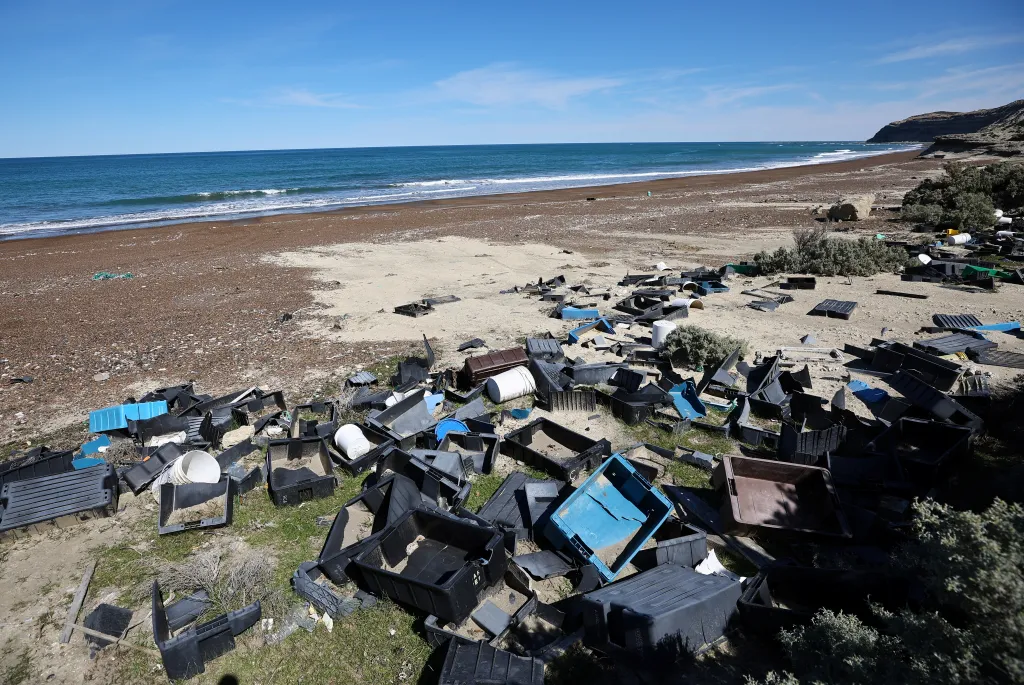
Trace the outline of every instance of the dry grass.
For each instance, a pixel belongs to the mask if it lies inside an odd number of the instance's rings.
[[[235,610],[259,600],[263,606],[265,614],[276,615],[283,609],[287,600],[280,589],[274,586],[275,560],[264,552],[258,551],[241,542],[228,549],[219,548],[205,549],[190,556],[182,563],[164,565],[159,574],[161,586],[164,592],[173,591],[182,595],[187,595],[200,589],[206,590],[213,603],[210,612],[219,613]]]

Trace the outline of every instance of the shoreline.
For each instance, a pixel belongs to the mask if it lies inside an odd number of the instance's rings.
[[[592,197],[598,200],[615,198],[641,190],[655,192],[684,192],[704,188],[711,190],[720,187],[748,183],[785,181],[820,173],[854,171],[919,158],[921,149],[871,155],[850,160],[801,164],[765,169],[700,174],[621,183],[489,194],[336,207],[331,209],[312,211],[282,211],[246,217],[205,218],[148,225],[127,224],[74,230],[64,233],[49,233],[45,235],[17,234],[0,237],[0,245],[15,243],[74,240],[105,234],[121,234],[137,232],[180,231],[193,226],[195,230],[205,230],[219,225],[235,227],[256,226],[288,217],[316,218],[399,211],[403,208],[428,208],[498,206],[523,203],[527,199],[536,203],[582,200]]]

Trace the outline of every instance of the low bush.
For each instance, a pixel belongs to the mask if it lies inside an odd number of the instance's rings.
[[[1024,206],[1024,164],[1007,162],[984,166],[975,166],[960,162],[949,162],[944,167],[945,175],[936,179],[926,179],[904,196],[902,214],[905,220],[928,226],[957,228],[967,230],[990,227],[995,223],[994,208],[1013,211]]]
[[[856,240],[836,238],[829,235],[827,228],[813,228],[794,231],[794,248],[781,247],[771,253],[763,251],[755,255],[754,260],[764,275],[783,273],[803,273],[827,276],[868,276],[883,272],[897,272],[904,266],[907,256],[906,251],[899,248],[893,248],[876,239],[863,237]]]
[[[745,341],[729,336],[715,333],[693,325],[683,325],[678,327],[667,336],[664,355],[677,365],[698,369],[706,366],[719,364],[739,347],[741,356],[746,353],[747,344]]]

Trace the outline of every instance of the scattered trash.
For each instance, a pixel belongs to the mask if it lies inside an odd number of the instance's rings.
[[[96,272],[92,277],[93,281],[120,279],[130,279],[134,278],[133,274],[129,272],[121,274],[118,274],[105,271]]]

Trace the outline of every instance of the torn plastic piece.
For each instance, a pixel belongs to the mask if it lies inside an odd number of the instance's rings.
[[[1021,330],[1021,325],[1019,322],[1012,321],[1008,322],[1005,322],[981,325],[972,327],[975,331],[986,331],[1009,332]]]
[[[932,319],[933,323],[938,327],[955,330],[972,329],[983,325],[981,321],[975,316],[971,314],[952,315],[940,314],[933,314]]]
[[[731,527],[743,528],[748,526],[815,534],[824,536],[850,538],[851,532],[830,475],[827,469],[811,466],[744,457],[725,455],[713,473],[713,484],[727,497],[720,511],[724,522]]]
[[[108,465],[100,465],[84,469],[5,483],[0,491],[0,533],[19,531],[26,528],[30,532],[36,532],[48,527],[63,528],[91,518],[111,516],[116,510],[118,499],[117,475],[113,467]]]
[[[927,352],[939,356],[963,352],[968,354],[981,352],[987,350],[992,350],[997,347],[997,343],[990,341],[980,334],[954,333],[948,335],[914,342],[914,346]]]
[[[552,482],[560,489],[564,482],[535,479],[520,471],[512,471],[505,479],[490,498],[479,509],[478,516],[493,525],[512,534],[518,539],[526,539],[531,529],[529,524],[530,516],[525,500],[525,485]]]
[[[867,445],[866,450],[897,457],[910,476],[926,482],[931,482],[946,463],[967,456],[970,449],[972,434],[971,428],[933,421],[909,418],[900,418]]]
[[[336,406],[333,402],[315,402],[306,404],[298,405],[291,410],[292,419],[290,437],[294,438],[305,437],[319,437],[331,439],[337,427]],[[313,414],[317,418],[305,418]]]
[[[564,557],[558,553],[550,550],[542,550],[542,551],[515,556],[512,560],[519,566],[533,577],[539,580],[564,576],[573,571],[575,567]]]
[[[883,295],[916,299],[928,299],[929,295],[881,289],[876,290],[876,295]]]
[[[378,381],[377,377],[373,373],[366,371],[361,371],[347,378],[346,382],[348,386],[353,387],[367,386],[375,383]]]
[[[809,314],[814,315],[825,316],[831,318],[850,319],[854,310],[857,306],[857,302],[826,299],[814,307]]]
[[[160,487],[160,506],[158,522],[158,534],[163,535],[204,528],[213,528],[230,525],[233,515],[233,506],[235,495],[232,479],[223,475],[218,483],[193,483],[182,485],[163,483]],[[202,505],[208,502],[214,503],[200,511],[201,516],[183,511]],[[171,517],[180,520],[170,524]],[[216,506],[220,500],[223,506]]]
[[[525,462],[560,480],[571,481],[584,470],[591,470],[599,464],[604,456],[610,454],[610,444],[605,440],[593,440],[545,418],[539,418],[521,428],[507,434],[501,443],[501,454]]]
[[[199,590],[190,595],[183,598],[166,607],[165,612],[170,630],[175,632],[196,621],[213,603],[206,590]]]
[[[560,319],[567,320],[586,320],[597,319],[601,316],[598,309],[584,309],[571,306],[563,306],[558,311]]]
[[[499,453],[500,445],[500,437],[492,433],[470,432],[448,432],[438,446],[438,450],[459,452],[472,461],[472,467],[475,472],[485,474],[491,473],[495,461]]]
[[[424,298],[421,302],[430,306],[434,306],[442,304],[452,303],[461,301],[461,298],[454,295],[446,295],[433,298]]]
[[[612,582],[671,513],[672,505],[666,497],[637,473],[636,469],[618,454],[614,454],[599,467],[552,515],[544,531],[548,539],[559,549],[566,549],[587,563],[593,564],[605,580]],[[615,546],[628,539],[625,549],[616,551]]]
[[[172,680],[191,678],[205,671],[205,663],[234,649],[235,637],[254,625],[261,618],[261,607],[259,601],[238,610],[224,614],[172,637],[158,582],[154,581],[152,592],[152,630],[155,641],[159,649],[166,674]]]
[[[166,443],[150,453],[143,461],[131,467],[123,474],[122,478],[134,494],[138,494],[150,484],[164,469],[168,465],[185,454],[186,449],[175,443]]]
[[[763,300],[756,300],[746,304],[747,307],[766,312],[773,312],[780,306],[778,302]]]
[[[477,348],[486,347],[485,341],[480,338],[475,338],[463,343],[458,346],[457,351],[463,351]]]
[[[497,582],[505,572],[507,563],[501,532],[418,508],[407,513],[353,560],[369,590],[374,593],[434,615],[447,622],[459,623],[466,619],[479,602],[479,595],[487,587]]]
[[[693,567],[695,571],[703,575],[714,575],[728,578],[735,581],[742,581],[746,579],[741,577],[725,568],[719,560],[715,551],[711,550],[705,559]]]
[[[707,409],[700,399],[695,385],[692,380],[688,380],[683,383],[673,386],[668,392],[672,399],[674,406],[682,418],[687,419],[695,419],[703,417],[707,415]]]
[[[930,385],[908,372],[901,370],[887,380],[888,384],[899,392],[915,406],[919,407],[933,414],[940,419],[959,425],[966,426],[976,431],[980,430],[982,426],[982,420],[954,400]]]
[[[606,651],[622,651],[652,657],[659,645],[670,644],[682,651],[693,653],[722,636],[737,613],[736,604],[742,593],[742,585],[730,579],[717,576],[705,576],[683,566],[669,564],[657,567],[587,594],[582,599],[586,643]]]
[[[573,366],[567,367],[566,371],[571,377],[576,384],[590,386],[608,382],[619,370],[628,368],[627,364],[623,363],[615,363],[610,362],[606,363],[580,364]]]
[[[436,424],[436,420],[431,414],[424,399],[427,393],[426,389],[416,392],[377,414],[368,416],[367,422],[395,440],[400,445],[404,447],[411,447],[414,441],[415,435],[430,428]]]
[[[469,644],[455,640],[450,640],[437,685],[544,685],[544,662],[534,658],[517,656],[482,643]]]
[[[129,421],[138,421],[148,419],[168,413],[167,401],[162,401],[119,405],[90,412],[89,419],[89,432],[98,433],[127,429]]]
[[[459,479],[446,472],[433,468],[430,464],[399,449],[392,449],[377,463],[376,472],[379,477],[383,477],[388,470],[403,475],[411,479],[426,498],[444,508],[450,508],[462,504],[468,496],[471,488],[468,481]]]
[[[268,490],[272,500],[276,506],[293,506],[309,500],[331,496],[336,486],[336,479],[333,473],[332,461],[326,442],[318,437],[269,441],[266,456],[266,468],[268,475]]]
[[[291,579],[292,587],[298,595],[312,604],[320,613],[324,613],[336,620],[352,613],[362,606],[362,602],[355,598],[344,598],[340,596],[324,584],[316,582],[323,574],[315,562],[303,562],[294,573]]]
[[[683,447],[677,447],[679,459],[685,463],[687,463],[710,472],[714,467],[714,456],[709,454]]]
[[[864,403],[869,405],[879,403],[888,400],[890,396],[885,390],[870,387],[862,381],[854,379],[846,385],[854,395]]]

